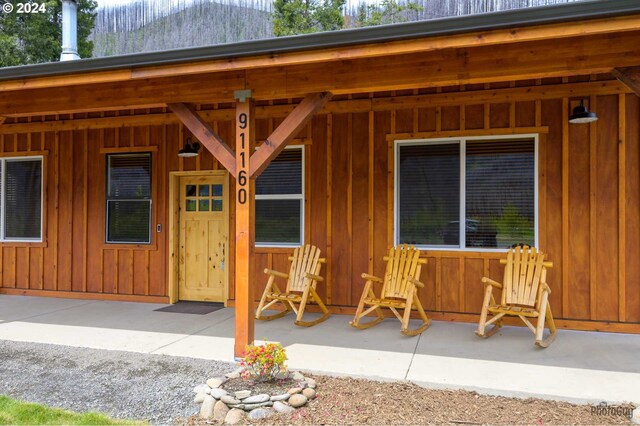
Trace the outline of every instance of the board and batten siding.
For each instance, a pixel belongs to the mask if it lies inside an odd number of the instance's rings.
[[[297,142],[305,144],[305,242],[317,245],[328,260],[321,273],[327,279],[317,287],[334,312],[353,313],[364,285],[361,272],[383,273],[383,257],[393,242],[393,139],[524,133],[539,133],[539,246],[555,264],[548,274],[551,304],[560,326],[581,329],[640,332],[640,263],[637,249],[640,244],[640,98],[631,94],[584,94],[600,119],[589,125],[570,125],[566,119],[576,99],[530,96],[518,101],[517,83],[469,86],[465,90],[516,90],[515,95],[476,103],[473,97],[453,105],[445,90],[429,93],[413,91],[336,99],[302,131]],[[221,167],[206,150],[195,158],[181,159],[176,155],[187,133],[166,110],[135,111],[143,117],[118,117],[136,127],[97,127],[94,119],[116,116],[114,112],[59,116],[68,123],[29,133],[0,134],[0,153],[43,153],[45,157],[44,243],[0,243],[0,293],[48,295],[162,302],[168,302],[168,192],[170,171],[213,170]],[[105,244],[105,153],[146,150],[153,150],[153,229],[151,245]],[[423,255],[429,260],[422,273],[421,301],[435,319],[472,321],[477,317],[483,297],[482,275],[501,279],[500,252],[426,250]],[[289,249],[260,247],[254,250],[252,269],[258,299],[266,283],[264,267],[287,271]],[[292,107],[287,101],[257,108],[256,140],[264,140]],[[207,109],[212,128],[233,147],[233,109]],[[234,297],[233,271],[234,259],[228,261],[231,304]],[[233,203],[229,201],[231,230],[233,236]],[[76,121],[80,130],[64,130],[66,126]],[[144,114],[150,112],[150,125],[145,125]],[[235,253],[232,240],[228,253]],[[235,192],[232,178],[229,193]]]

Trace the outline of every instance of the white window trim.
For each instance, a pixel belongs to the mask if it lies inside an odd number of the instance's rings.
[[[300,243],[255,242],[255,248],[294,248],[305,244],[304,240],[305,230],[305,180],[306,176],[305,157],[306,154],[305,145],[293,145],[291,146],[286,146],[284,150],[292,150],[297,149],[301,151],[301,194],[281,194],[255,195],[255,200],[293,200],[291,199],[301,200],[300,207]]]
[[[44,217],[45,213],[44,208],[44,156],[38,155],[40,156],[26,156],[4,157],[0,157],[1,169],[2,171],[1,176],[0,201],[0,242],[7,243],[15,242],[40,243],[44,241]],[[21,160],[40,160],[41,170],[41,203],[40,234],[40,238],[5,238],[5,213],[6,209],[5,202],[6,174],[6,162],[20,161]]]
[[[399,150],[401,146],[436,144],[458,143],[460,147],[460,210],[459,214],[460,230],[460,243],[466,241],[466,204],[466,186],[465,179],[466,141],[513,139],[534,139],[534,242],[535,246],[539,247],[539,171],[538,167],[539,159],[539,134],[534,134],[516,134],[491,136],[457,137],[430,139],[407,139],[394,141],[394,192],[393,196],[394,208],[394,246],[399,244]],[[506,252],[507,248],[490,248],[432,245],[416,244],[415,247],[422,250],[452,251],[467,252]]]
[[[153,242],[152,222],[153,218],[153,154],[150,150],[145,152],[125,153],[113,153],[107,154],[106,160],[107,164],[106,172],[107,176],[107,186],[105,194],[105,217],[105,230],[105,244],[151,245]],[[151,173],[150,181],[151,195],[148,200],[138,198],[136,199],[124,199],[110,200],[108,195],[111,185],[110,172],[110,164],[112,156],[136,156],[145,155],[148,154],[150,159]],[[108,229],[109,227],[109,201],[132,201],[149,202],[149,242],[125,241],[110,241]]]

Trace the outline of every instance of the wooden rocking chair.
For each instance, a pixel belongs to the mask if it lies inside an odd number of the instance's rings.
[[[479,323],[476,334],[481,337],[488,338],[497,332],[502,325],[502,318],[506,315],[519,317],[535,335],[535,344],[541,347],[546,348],[554,341],[557,331],[553,318],[548,298],[551,291],[546,281],[547,268],[552,267],[553,263],[544,260],[545,254],[525,245],[520,245],[510,249],[506,258],[499,261],[505,265],[503,284],[483,276],[482,281],[485,285],[485,294]],[[496,303],[493,294],[494,287],[502,290],[500,305]],[[547,338],[543,339],[545,320],[551,333]],[[537,318],[537,325],[533,326],[529,318]],[[485,327],[494,324],[491,330],[485,332]],[[491,312],[492,318],[487,321],[487,314]]]
[[[366,273],[361,274],[363,279],[367,280],[354,318],[350,323],[354,328],[365,329],[371,327],[381,322],[384,318],[381,307],[388,307],[402,323],[401,330],[402,335],[413,336],[418,335],[429,327],[430,322],[418,298],[418,288],[423,288],[424,284],[419,281],[422,265],[426,264],[426,259],[419,259],[420,251],[412,246],[404,245],[395,248],[391,248],[388,255],[383,258],[387,263],[384,280]],[[412,330],[408,329],[410,314],[413,306],[415,306],[423,322],[421,326]],[[377,318],[366,323],[360,323],[361,319],[372,311],[376,312]],[[376,296],[373,290],[373,284],[382,284],[380,298]],[[404,309],[402,317],[397,309]],[[365,311],[365,305],[371,306]]]
[[[288,274],[266,268],[264,272],[269,278],[256,313],[255,318],[261,320],[272,320],[283,316],[292,311],[297,314],[295,325],[310,327],[326,320],[330,314],[316,291],[317,283],[323,281],[323,277],[319,276],[321,265],[327,261],[320,257],[320,250],[311,244],[295,248],[293,255],[288,258],[292,263]],[[309,295],[311,300],[317,303],[324,315],[316,320],[306,322],[302,320],[307,303],[310,302]],[[271,315],[262,315],[263,311],[268,309],[279,302],[285,307],[281,312]],[[286,292],[281,292],[275,281],[275,277],[287,279]],[[299,303],[297,309],[294,303]]]

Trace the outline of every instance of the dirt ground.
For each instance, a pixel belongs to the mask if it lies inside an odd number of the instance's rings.
[[[395,382],[379,382],[360,379],[313,376],[317,382],[318,397],[292,416],[278,415],[252,424],[262,425],[413,425],[440,424],[467,425],[485,424],[498,425],[524,424],[529,425],[576,425],[631,424],[629,418],[622,415],[609,415],[594,413],[591,406],[536,399],[521,399],[480,395],[474,392],[441,390],[430,390],[412,384]],[[189,421],[190,425],[216,424],[193,417]],[[632,412],[633,406],[621,406],[620,411]]]

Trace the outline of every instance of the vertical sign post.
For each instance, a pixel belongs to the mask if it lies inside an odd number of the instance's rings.
[[[255,142],[255,127],[254,104],[250,90],[241,90],[234,93],[236,100],[236,188],[235,211],[235,231],[236,235],[235,264],[235,339],[234,354],[235,358],[241,358],[247,344],[252,344],[254,340],[254,329],[253,284],[250,280],[250,255],[254,231],[253,227],[255,180],[250,177],[250,159]]]

